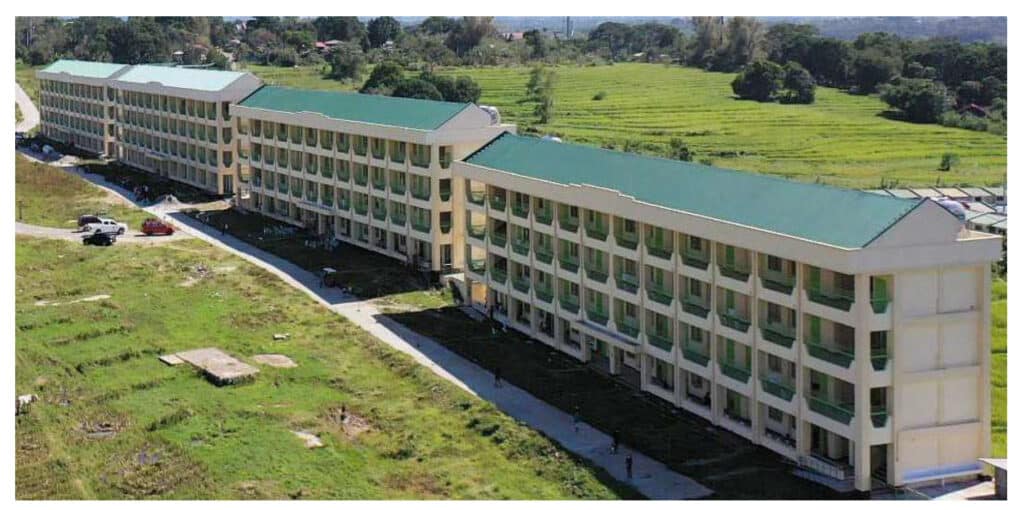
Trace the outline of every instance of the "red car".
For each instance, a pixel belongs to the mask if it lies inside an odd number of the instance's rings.
[[[156,219],[148,219],[143,222],[141,229],[142,233],[148,236],[153,235],[170,235],[174,233],[173,227]]]

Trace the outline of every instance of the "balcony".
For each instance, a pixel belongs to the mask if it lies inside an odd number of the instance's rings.
[[[549,264],[553,261],[553,252],[550,246],[544,245],[538,245],[534,251],[536,259],[544,263]]]
[[[625,232],[617,232],[615,236],[617,245],[628,250],[634,250],[637,248],[639,239],[636,232],[627,233]]]
[[[537,208],[534,212],[534,217],[537,222],[546,225],[551,225],[553,218],[553,211],[549,208]]]
[[[530,249],[530,241],[527,239],[523,239],[519,238],[512,241],[512,248],[513,252],[523,256],[528,256]]]
[[[482,241],[486,241],[486,230],[487,230],[485,225],[469,225],[467,228],[467,232],[469,236]]]
[[[817,396],[807,392],[805,396],[809,408],[814,412],[829,418],[844,425],[849,425],[854,416],[854,410],[852,404],[836,402],[823,396]]]
[[[616,320],[616,327],[617,331],[630,337],[635,338],[639,335],[639,325],[636,318],[624,317]]]
[[[321,196],[321,204],[329,208],[333,208],[333,199],[331,195],[329,194],[325,194]]]
[[[524,293],[529,293],[530,287],[530,281],[529,277],[515,276],[512,280],[512,284],[514,288],[520,292]]]
[[[706,252],[687,249],[682,252],[683,263],[688,266],[703,270],[707,270],[710,258]]]
[[[850,289],[834,289],[828,290],[818,287],[812,287],[807,289],[808,299],[813,302],[841,310],[849,312],[854,301],[854,292]]]
[[[792,401],[792,399],[795,394],[795,389],[790,381],[784,381],[780,378],[775,378],[775,381],[771,376],[761,377],[761,385],[763,390],[768,393],[785,401]]]
[[[383,221],[387,219],[387,209],[374,208],[372,212],[373,217],[378,220]]]
[[[390,185],[390,193],[398,195],[404,195],[406,192],[406,188],[405,183],[402,182],[392,181]]]
[[[871,361],[873,368],[877,371],[885,370],[888,365],[889,359],[888,349],[882,348],[880,349],[872,349],[871,354]]]
[[[820,339],[808,339],[804,341],[807,347],[809,355],[820,360],[827,362],[842,368],[850,368],[854,358],[854,353],[849,351],[842,350],[836,347],[828,346],[824,345]]]
[[[292,187],[291,192],[292,197],[301,198],[302,194],[301,188],[299,187]]]
[[[439,191],[439,198],[444,202],[448,202],[451,196],[451,190],[449,189],[445,189],[443,186]]]
[[[710,304],[698,296],[690,295],[686,295],[682,301],[683,310],[688,313],[706,319],[710,312]]]
[[[425,201],[430,199],[430,186],[425,187],[421,186],[415,186],[411,188],[411,194],[414,198]]]
[[[765,288],[788,295],[791,294],[795,286],[795,275],[788,274],[783,272],[765,269],[761,274],[761,278],[762,284]]]
[[[585,268],[588,278],[594,281],[598,282],[603,283],[607,282],[609,275],[605,269],[601,267],[597,267],[588,263]]]
[[[414,218],[412,222],[412,228],[417,231],[425,233],[429,233],[431,229],[430,221],[418,218]]]
[[[400,226],[404,226],[406,222],[406,215],[399,213],[393,211],[390,215],[390,219],[392,224],[398,225]]]
[[[507,273],[505,268],[492,267],[490,271],[491,275],[491,279],[497,282],[504,283],[507,279]]]
[[[696,364],[706,367],[708,366],[710,359],[708,355],[695,347],[689,342],[685,342],[683,349],[683,357],[688,360]]]
[[[357,202],[354,207],[354,210],[356,214],[365,216],[367,213],[368,209],[368,205],[365,203],[359,203]]]
[[[446,219],[446,218],[443,214],[439,222],[439,227],[442,233],[446,234],[450,232],[452,224],[450,218]]]
[[[889,413],[887,409],[883,406],[872,406],[871,417],[872,423],[875,428],[881,428],[885,427],[888,421],[889,417]]]
[[[573,233],[577,232],[579,225],[579,221],[578,217],[574,217],[567,215],[559,215],[559,228]]]
[[[606,325],[609,318],[607,313],[603,310],[596,309],[588,307],[586,310],[586,315],[589,321],[602,325]]]
[[[482,190],[467,190],[467,200],[471,203],[481,206],[485,205],[486,197],[486,192]]]
[[[491,240],[491,244],[497,246],[501,247],[505,247],[507,243],[507,238],[506,233],[502,232],[492,232],[490,236]]]
[[[652,242],[648,242],[646,245],[647,250],[650,255],[659,258],[667,260],[671,260],[672,255],[672,251],[671,247],[668,247],[663,244],[656,244]]]
[[[524,219],[529,217],[529,205],[515,202],[512,207],[512,213],[513,215]]]
[[[569,295],[567,296],[560,296],[559,303],[561,308],[572,313],[578,313],[579,309],[579,300],[578,296]]]
[[[722,325],[741,332],[743,333],[747,333],[751,324],[750,321],[736,314],[727,312],[719,313],[719,318]]]
[[[733,263],[719,263],[719,270],[722,276],[728,277],[742,282],[746,282],[749,280],[750,272],[750,268],[748,267]]]
[[[639,281],[637,275],[629,273],[621,272],[615,276],[616,285],[619,289],[633,294],[637,293],[639,286]]]
[[[667,306],[671,304],[674,298],[671,289],[666,289],[665,287],[649,285],[647,292],[648,299]]]
[[[660,331],[649,331],[647,334],[647,340],[649,344],[659,348],[670,353],[674,345],[674,342],[669,332]]]
[[[585,229],[587,236],[593,239],[603,241],[607,239],[609,233],[607,225],[597,222],[589,222],[585,227]]]
[[[885,313],[889,306],[891,300],[887,297],[877,297],[871,299],[871,305],[874,313],[879,314]]]
[[[536,285],[534,288],[534,293],[538,299],[544,302],[551,303],[553,299],[554,295],[553,290],[550,286]]]
[[[762,321],[760,326],[763,338],[770,342],[788,349],[791,348],[796,338],[795,328],[783,323]]]
[[[482,276],[486,274],[486,260],[482,259],[471,259],[469,262],[469,268],[472,272]]]
[[[719,360],[719,367],[722,374],[739,382],[744,384],[748,384],[751,374],[750,369],[737,363],[724,360]]]
[[[363,172],[356,172],[354,180],[355,184],[358,186],[366,187],[368,180],[368,175]]]
[[[577,257],[563,256],[559,256],[559,264],[561,268],[566,270],[572,273],[576,273],[579,269],[579,260]]]
[[[504,195],[496,194],[492,194],[490,198],[490,208],[499,211],[505,211],[506,205],[506,198]]]

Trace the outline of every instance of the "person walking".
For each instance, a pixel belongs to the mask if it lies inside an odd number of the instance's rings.
[[[497,388],[501,388],[502,386],[501,369],[500,367],[496,367],[494,371],[494,387]]]
[[[633,479],[633,457],[631,453],[628,453],[625,459],[625,463],[626,475],[628,479]]]
[[[575,406],[574,412],[572,416],[574,431],[577,435],[579,433],[581,420],[580,411],[579,406]]]
[[[619,446],[620,434],[619,429],[613,429],[612,437],[611,454],[617,454]]]

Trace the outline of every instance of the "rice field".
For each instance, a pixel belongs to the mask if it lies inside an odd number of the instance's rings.
[[[814,105],[785,105],[733,99],[730,83],[735,75],[660,64],[629,63],[594,67],[557,66],[556,113],[549,125],[535,125],[534,103],[527,100],[525,87],[530,71],[529,67],[453,68],[439,70],[443,74],[472,76],[483,88],[480,103],[498,107],[505,121],[518,123],[520,130],[558,135],[567,141],[621,148],[628,142],[638,144],[642,152],[664,153],[671,138],[681,138],[696,154],[695,160],[720,166],[851,187],[877,187],[883,179],[909,185],[962,184],[998,184],[1006,178],[1007,142],[1002,136],[928,124],[914,124],[884,118],[886,105],[875,96],[857,96],[835,89],[819,87]],[[321,89],[351,90],[354,85],[323,79],[318,68],[280,68],[250,65],[249,70],[274,84]],[[942,154],[950,152],[959,155],[961,163],[948,173],[937,170]],[[603,91],[603,100],[594,98]]]

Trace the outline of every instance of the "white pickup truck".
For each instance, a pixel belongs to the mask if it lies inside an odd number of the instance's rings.
[[[119,223],[112,219],[106,218],[100,218],[98,222],[90,223],[85,226],[85,232],[91,233],[95,233],[99,232],[108,234],[121,235],[127,231],[127,224],[123,223]]]

